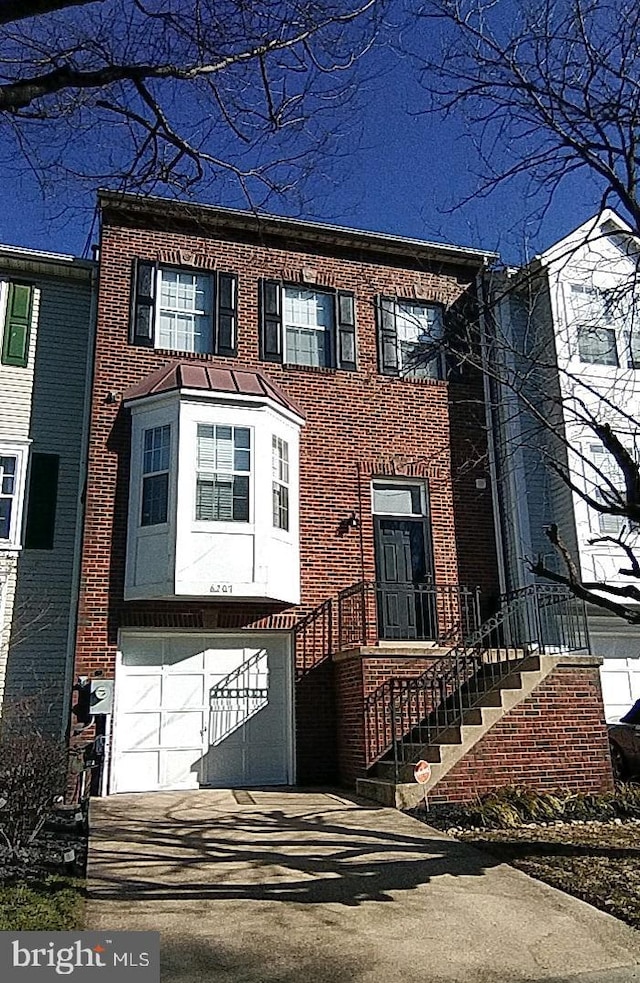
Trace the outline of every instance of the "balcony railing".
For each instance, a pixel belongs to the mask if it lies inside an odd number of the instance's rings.
[[[337,607],[338,652],[359,646],[374,645],[382,640],[397,641],[430,641],[439,645],[451,645],[473,633],[480,626],[480,590],[457,585],[398,583],[393,584],[373,581],[362,581],[338,593]]]

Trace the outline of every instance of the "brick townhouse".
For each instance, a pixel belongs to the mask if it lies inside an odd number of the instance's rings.
[[[505,648],[508,632],[539,597],[530,593],[500,606],[492,505],[485,454],[481,381],[446,358],[438,344],[452,307],[472,303],[476,279],[490,257],[480,251],[220,208],[107,192],[102,194],[96,344],[75,676],[103,680],[107,751],[105,789],[112,792],[179,788],[358,781],[362,793],[400,802],[414,755],[428,755],[444,797],[464,797],[477,785],[503,784],[513,776],[539,783],[607,787],[610,775],[596,667],[585,657],[563,660],[566,638],[557,636],[559,604],[570,603],[554,595],[546,617],[556,634],[534,660],[524,642]],[[584,741],[577,761],[572,751],[576,685],[581,688]],[[454,716],[452,700],[459,690],[468,701],[464,719]],[[537,735],[531,724],[547,713],[550,718]],[[577,619],[571,649],[582,652]],[[487,629],[479,622],[498,611]]]

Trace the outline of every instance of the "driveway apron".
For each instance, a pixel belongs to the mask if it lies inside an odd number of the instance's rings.
[[[551,983],[640,983],[640,934],[608,915],[493,860],[490,856],[460,843],[397,811],[357,802],[344,795],[292,789],[168,792],[116,796],[92,802],[86,928],[98,930],[160,930],[162,983],[304,983],[374,983],[502,983],[536,981]]]

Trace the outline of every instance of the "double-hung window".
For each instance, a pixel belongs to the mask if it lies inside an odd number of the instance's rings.
[[[176,268],[139,260],[135,264],[130,342],[135,345],[201,354],[235,355],[237,350],[237,279],[236,274]]]
[[[377,298],[376,307],[378,318],[378,343],[380,370],[383,374],[418,379],[424,378],[444,379],[446,374],[445,358],[442,343],[444,335],[444,313],[441,305],[399,298],[382,296]]]
[[[603,505],[620,503],[624,502],[624,479],[620,469],[611,453],[601,444],[594,443],[587,446],[587,455],[592,466],[588,468],[591,490],[594,498]],[[597,531],[603,534],[618,535],[627,521],[623,516],[597,512]],[[620,493],[620,499],[615,494],[617,489]]]
[[[289,452],[288,443],[281,438],[273,435],[272,440],[272,493],[273,515],[273,527],[289,531]]]
[[[260,340],[261,358],[267,361],[296,365],[356,370],[355,314],[354,295],[347,291],[337,291],[309,286],[289,284],[274,280],[263,280],[261,284],[260,325]]]
[[[165,425],[144,430],[143,445],[142,489],[141,526],[152,526],[167,522],[168,512],[169,477],[171,439],[171,426]]]
[[[15,528],[15,517],[18,487],[17,485],[18,455],[2,454],[0,458],[0,541],[10,541],[14,538]]]
[[[250,515],[251,431],[246,427],[199,424],[197,428],[197,469],[195,518],[200,521],[225,521],[248,522]]]
[[[581,362],[588,364],[597,364],[617,367],[619,363],[613,306],[603,292],[588,284],[572,283],[570,287],[570,305],[576,324],[578,354]]]

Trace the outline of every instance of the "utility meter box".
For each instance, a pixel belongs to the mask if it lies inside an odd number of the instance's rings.
[[[90,687],[90,711],[91,715],[108,714],[112,713],[113,707],[114,679],[108,679],[96,678],[91,680]]]

